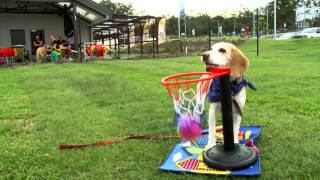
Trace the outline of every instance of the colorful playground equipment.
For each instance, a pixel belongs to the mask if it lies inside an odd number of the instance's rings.
[[[163,78],[161,82],[166,88],[173,102],[177,124],[178,133],[182,140],[170,153],[168,158],[160,168],[161,170],[179,172],[184,172],[205,174],[226,175],[246,175],[251,176],[260,174],[260,164],[258,150],[254,144],[254,138],[258,136],[260,131],[260,127],[244,127],[240,128],[241,135],[239,144],[234,143],[233,121],[232,110],[230,75],[230,68],[221,68],[212,68],[210,72],[198,72],[178,74],[173,75]],[[203,118],[206,96],[213,79],[219,79],[220,83],[221,108],[222,114],[222,122],[223,126],[220,133],[222,136],[221,141],[224,142],[207,149],[208,133],[207,129],[199,130],[201,122]]]
[[[97,59],[104,58],[107,52],[107,48],[104,45],[95,43],[96,42],[87,42],[85,43],[84,44],[84,58],[87,59]]]

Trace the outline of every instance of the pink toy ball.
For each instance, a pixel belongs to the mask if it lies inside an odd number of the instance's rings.
[[[201,134],[202,133],[202,129],[200,123],[192,117],[190,115],[186,115],[188,116],[181,117],[178,124],[178,131],[180,138],[184,139],[185,140],[194,140],[198,138]]]
[[[4,59],[0,57],[0,65],[4,65],[5,63]]]

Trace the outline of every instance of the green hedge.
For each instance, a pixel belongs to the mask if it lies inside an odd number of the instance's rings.
[[[168,39],[163,43],[159,45],[159,53],[161,54],[178,55],[185,52],[185,48],[188,47],[188,53],[200,53],[204,51],[208,50],[208,44],[209,38],[205,36],[201,37],[192,38],[174,39]],[[212,45],[217,42],[223,41],[232,43],[238,46],[244,43],[245,41],[244,39],[239,36],[224,36],[219,38],[215,37],[214,36],[211,40],[211,45]],[[144,44],[144,54],[146,55],[150,54],[149,55],[153,54],[152,42],[149,42]],[[140,54],[140,45],[138,42],[135,46],[130,49],[132,55],[133,54]],[[126,49],[121,49],[120,53],[123,54],[127,54],[127,49],[125,48]]]

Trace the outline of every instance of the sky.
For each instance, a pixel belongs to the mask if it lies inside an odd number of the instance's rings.
[[[187,15],[191,15],[208,14],[213,16],[216,15],[230,15],[244,8],[248,8],[252,10],[253,9],[259,7],[264,6],[272,0],[185,0],[185,11]],[[171,15],[178,15],[180,0],[112,0],[112,2],[119,2],[129,4],[130,2],[135,10],[135,14],[140,15],[152,15],[156,16]],[[102,0],[93,0],[98,2]]]

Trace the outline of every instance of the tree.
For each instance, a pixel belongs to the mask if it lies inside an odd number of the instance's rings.
[[[310,0],[310,2],[307,2],[306,7],[309,8],[308,11],[313,8],[315,15],[312,19],[308,20],[307,20],[310,24],[312,26],[316,27],[320,26],[320,0]]]
[[[320,25],[320,16],[316,17],[314,20],[314,24],[312,25],[319,27]]]
[[[192,31],[192,29],[196,29],[195,30],[196,35],[207,35],[208,33],[208,27],[209,19],[209,15],[205,14],[194,17],[195,16],[186,16],[187,26],[187,34],[188,36],[191,35]],[[167,35],[178,35],[178,18],[174,16],[171,16],[166,19],[166,31]],[[180,21],[181,25],[181,32],[184,32],[184,18],[182,17]]]
[[[237,34],[241,33],[241,29],[246,26],[248,26],[250,34],[253,30],[253,15],[256,14],[256,11],[253,12],[248,9],[244,8],[236,14],[234,14],[230,17],[226,17],[220,16],[211,17],[206,14],[201,14],[197,16],[187,16],[187,34],[191,36],[192,29],[195,29],[197,36],[208,35],[208,30],[209,18],[211,18],[211,30],[213,34],[217,34],[218,28],[218,22],[223,28],[223,34],[232,34],[235,28],[236,35]],[[304,6],[308,8],[313,7],[319,7],[319,12],[320,10],[320,0],[305,0],[304,5],[302,0],[277,0],[277,29],[281,31],[285,29],[293,31],[296,30],[296,11],[298,7]],[[269,30],[273,30],[274,16],[274,10],[273,12],[274,5],[272,0],[266,7],[259,9],[259,29],[264,33],[269,32]],[[172,16],[167,19],[166,23],[167,35],[178,35],[178,18],[173,16]],[[315,17],[312,21],[314,26],[320,26],[320,11],[319,14],[318,12],[319,17]],[[184,18],[181,18],[181,31],[184,32]],[[267,25],[267,15],[269,20]],[[284,23],[286,24],[286,28],[284,28]]]
[[[313,26],[318,26],[319,28],[320,24],[320,0],[316,1],[314,3],[315,8],[317,8],[316,12],[317,14],[318,15],[314,18],[313,22]]]
[[[298,1],[300,0],[277,0],[276,8],[277,14],[277,29],[281,30],[279,31],[283,30],[284,24],[286,24],[287,29],[291,30],[295,30],[296,28],[296,9],[298,6]],[[269,19],[272,21],[269,21],[269,27],[273,27],[274,25],[274,20],[273,22],[274,16],[274,1],[271,1],[267,6],[269,14]]]
[[[116,3],[111,2],[111,0],[104,0],[99,3],[103,5],[104,5],[110,9],[115,14],[122,14],[133,15],[134,8],[133,10],[132,4]]]
[[[216,16],[212,18],[211,19],[211,30],[213,34],[217,35],[218,33],[218,27],[219,29],[218,25],[221,26],[222,26],[222,33],[225,34],[226,34],[227,31],[228,33],[230,28],[226,27],[228,26],[228,23],[226,23],[226,19],[222,16],[218,15],[219,16]],[[208,27],[207,28],[208,30]]]
[[[237,20],[238,18],[238,23],[242,26],[240,27],[248,26],[248,31],[251,32],[252,32],[253,24],[252,25],[253,21],[253,12],[252,12],[248,9],[244,8],[241,12],[240,10]]]
[[[166,19],[166,34],[169,35],[178,35],[178,18],[174,16],[172,16]]]
[[[277,0],[276,9],[277,7],[277,29],[282,30],[283,30],[285,23],[288,30],[296,30],[296,11],[298,7],[306,7],[306,13],[309,13],[311,7],[319,7],[320,3],[320,1],[318,0]],[[273,27],[274,21],[273,23],[274,13],[274,1],[271,1],[267,6],[266,8],[268,8],[269,16],[271,21],[269,21],[269,27]]]
[[[207,35],[208,33],[208,28],[209,30],[208,24],[209,26],[209,20],[210,16],[207,14],[202,14],[193,19],[193,22],[190,23],[189,28],[192,29],[192,28],[195,29],[196,34],[199,35]]]

